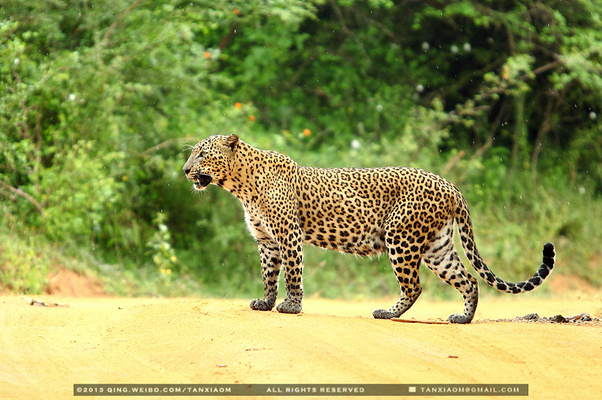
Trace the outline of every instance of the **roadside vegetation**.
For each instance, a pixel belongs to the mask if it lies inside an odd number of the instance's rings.
[[[602,285],[602,7],[601,0],[551,1],[434,1],[344,0],[150,1],[132,0],[64,1],[4,0],[0,12],[0,291],[15,293],[42,293],[50,276],[62,267],[96,278],[108,294],[125,295],[250,297],[262,294],[256,245],[246,230],[240,205],[231,195],[214,187],[200,195],[193,193],[181,170],[190,146],[208,135],[237,133],[247,143],[288,154],[301,164],[321,167],[409,165],[438,173],[456,184],[468,199],[480,252],[495,272],[507,280],[524,280],[540,265],[542,244],[552,240],[557,248],[557,274],[572,276],[596,288]],[[365,259],[306,248],[305,291],[310,295],[351,298],[396,295],[398,290],[387,257]],[[452,293],[430,273],[424,272],[425,293]]]

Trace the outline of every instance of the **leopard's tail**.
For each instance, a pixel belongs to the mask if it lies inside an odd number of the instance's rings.
[[[463,249],[466,256],[475,270],[484,281],[492,287],[500,291],[513,294],[517,294],[530,291],[542,284],[545,279],[553,269],[555,261],[555,249],[553,243],[549,242],[543,246],[543,258],[542,263],[538,270],[531,278],[526,281],[515,283],[508,282],[496,276],[487,266],[484,262],[477,249],[474,238],[472,224],[468,208],[465,200],[461,195],[455,211],[455,218],[457,223]]]

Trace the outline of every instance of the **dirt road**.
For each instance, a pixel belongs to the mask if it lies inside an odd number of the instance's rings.
[[[0,296],[0,399],[49,399],[72,398],[74,383],[288,383],[478,383],[529,383],[529,399],[595,398],[602,392],[602,326],[588,325],[512,322],[483,322],[487,319],[509,318],[534,312],[542,316],[599,313],[602,306],[599,293],[560,300],[532,300],[527,297],[487,298],[481,300],[475,323],[462,326],[407,323],[371,319],[371,310],[390,306],[393,300],[350,302],[306,299],[302,315],[284,315],[273,312],[257,312],[249,310],[246,300],[86,298],[35,297],[40,301],[62,305],[58,307],[32,306],[22,297]],[[403,317],[425,320],[440,318],[461,310],[462,302],[433,302],[422,299]]]

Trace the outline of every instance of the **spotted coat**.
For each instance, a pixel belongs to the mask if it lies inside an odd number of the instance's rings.
[[[280,272],[284,274],[286,297],[276,310],[285,313],[300,313],[302,305],[303,244],[364,256],[387,253],[400,287],[401,297],[389,310],[374,310],[373,317],[385,319],[398,317],[410,308],[422,292],[418,273],[421,261],[443,280],[457,289],[464,296],[464,313],[450,315],[449,320],[455,323],[469,323],[473,320],[478,300],[478,282],[463,265],[454,247],[454,220],[457,225],[463,249],[473,268],[486,283],[500,291],[517,294],[529,291],[540,285],[553,268],[555,257],[554,245],[550,243],[544,244],[542,265],[531,279],[518,283],[509,283],[499,278],[486,266],[475,245],[470,215],[465,199],[454,185],[437,175],[418,169],[395,167],[366,169],[350,168],[325,169],[300,166],[290,158],[276,152],[257,149],[239,139],[237,135],[209,137],[195,145],[183,169],[196,190],[203,190],[212,183],[230,192],[242,202],[248,229],[257,241],[264,285],[264,298],[251,301],[250,307],[255,310],[270,310],[275,306]]]

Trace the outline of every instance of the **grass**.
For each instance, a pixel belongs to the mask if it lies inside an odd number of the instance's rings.
[[[216,279],[207,280],[201,273],[179,273],[158,269],[154,264],[136,265],[130,262],[123,264],[109,264],[98,261],[89,251],[69,251],[45,240],[44,236],[38,235],[23,239],[16,235],[3,232],[0,248],[0,292],[23,294],[39,294],[45,292],[48,276],[62,268],[66,268],[91,277],[101,284],[105,293],[120,296],[244,298],[262,297],[262,285],[258,258],[254,260],[242,279],[233,275],[233,271],[226,271]],[[327,251],[310,246],[305,246],[305,257],[304,285],[306,295],[353,300],[398,296],[399,290],[387,257],[364,258]],[[458,292],[443,282],[428,269],[422,265],[420,275],[424,291],[422,297],[441,300],[460,299]],[[509,272],[504,264],[489,254],[490,267],[501,277],[510,280],[524,280],[528,275],[517,276]],[[579,271],[567,271],[566,253],[573,245],[569,242],[566,247],[561,246],[563,256],[553,274],[583,276]],[[481,294],[487,296],[497,296],[498,292],[481,282]],[[550,290],[545,284],[536,290],[537,296],[546,296]],[[530,257],[530,273],[534,272],[540,257]],[[599,276],[590,276],[588,283],[593,284]],[[280,284],[280,297],[284,296],[284,285]],[[484,246],[487,255],[490,246]],[[252,238],[248,237],[248,241],[253,245]]]
[[[5,235],[0,246],[0,280],[2,284],[2,291],[21,293],[41,293],[47,283],[46,280],[52,260],[45,255],[45,248],[37,246],[38,238],[34,237],[30,237],[26,240],[18,238],[13,235]]]

